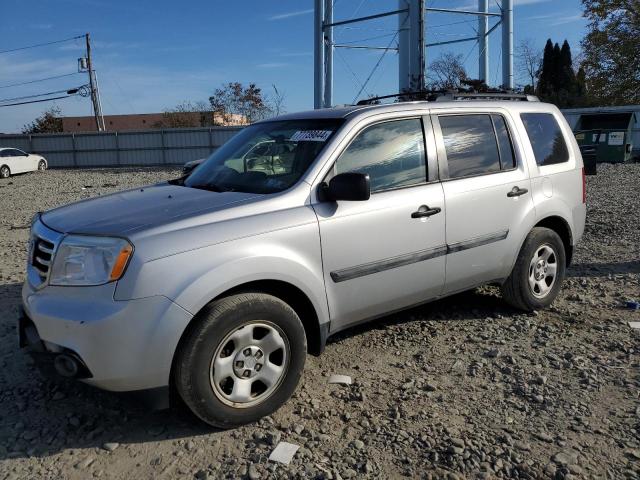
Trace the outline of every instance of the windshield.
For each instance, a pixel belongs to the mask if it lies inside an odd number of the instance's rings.
[[[294,185],[312,164],[328,141],[342,123],[340,119],[317,119],[315,120],[296,120],[267,122],[248,126],[217,150],[183,182],[185,186],[216,191],[235,191],[253,193],[274,193],[282,191]]]

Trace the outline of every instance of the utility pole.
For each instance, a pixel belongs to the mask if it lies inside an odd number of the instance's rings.
[[[105,129],[104,117],[103,117],[97,83],[97,79],[95,77],[95,73],[93,69],[91,56],[90,33],[85,34],[86,43],[87,65],[87,71],[89,75],[89,81],[91,98],[93,107],[97,131],[104,131]]]

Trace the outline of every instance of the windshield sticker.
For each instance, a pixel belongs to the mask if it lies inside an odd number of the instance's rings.
[[[296,131],[290,139],[290,141],[310,141],[323,142],[327,140],[332,133],[332,131],[322,130],[308,130],[304,131]]]

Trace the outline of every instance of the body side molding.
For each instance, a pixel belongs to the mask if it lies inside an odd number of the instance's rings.
[[[330,272],[332,280],[337,283],[365,276],[427,260],[441,256],[458,252],[478,247],[506,239],[510,230],[505,230],[490,234],[485,235],[449,245],[444,245],[430,249],[423,250],[381,260]]]

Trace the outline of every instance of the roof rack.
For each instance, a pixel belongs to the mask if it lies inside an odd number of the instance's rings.
[[[430,101],[434,102],[464,100],[507,100],[537,102],[540,100],[536,96],[511,92],[503,90],[499,90],[483,92],[478,92],[447,90],[425,90],[423,91],[412,91],[380,96],[372,97],[358,101],[355,105],[366,105],[379,104],[381,100],[392,98],[397,98],[399,102],[414,101]]]
[[[436,101],[465,100],[509,100],[520,101],[539,102],[539,98],[533,95],[505,92],[465,93],[464,93],[447,93],[437,97]]]

